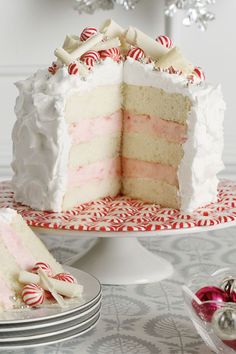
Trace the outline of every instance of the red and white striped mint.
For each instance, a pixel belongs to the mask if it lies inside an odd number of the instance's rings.
[[[96,34],[97,34],[97,29],[93,27],[87,27],[81,32],[80,39],[81,41],[85,41],[89,38]]]
[[[43,270],[43,271],[47,273],[48,276],[52,276],[53,275],[52,270],[49,264],[48,264],[44,262],[37,262],[34,266],[31,271],[34,273],[38,273],[39,268]]]
[[[99,51],[100,57],[100,58],[104,60],[105,59],[109,57],[110,58],[115,61],[119,61],[120,59],[120,52],[119,48],[115,47],[113,48],[112,48],[104,50]]]
[[[94,51],[90,50],[92,51],[89,51],[85,53],[81,56],[80,60],[86,64],[89,68],[93,67],[97,60],[98,61],[100,58],[100,56],[98,52]]]
[[[136,47],[131,49],[130,49],[127,54],[127,57],[130,57],[136,60],[139,60],[145,58],[145,56],[144,51],[140,48]]]
[[[43,288],[35,284],[31,283],[26,285],[25,285],[22,290],[22,298],[25,304],[32,307],[40,305],[45,301],[45,292]]]
[[[68,67],[68,73],[71,75],[76,75],[79,71],[79,70],[78,66],[76,62],[73,62],[69,64]]]
[[[57,274],[52,278],[63,281],[70,283],[77,283],[77,281],[74,276],[68,273],[59,273]]]
[[[58,66],[54,61],[50,67],[48,67],[48,72],[52,74],[53,76],[55,74],[58,69]]]
[[[86,52],[81,56],[80,60],[82,61],[86,58],[90,58],[94,60],[95,61],[99,60],[100,59],[100,55],[97,51],[91,50]]]
[[[198,77],[201,81],[204,81],[205,79],[205,75],[203,70],[199,67],[195,67],[193,71],[193,74]]]
[[[171,48],[173,47],[173,43],[171,39],[168,36],[164,35],[160,35],[162,36],[158,36],[156,39],[156,41],[167,48]]]

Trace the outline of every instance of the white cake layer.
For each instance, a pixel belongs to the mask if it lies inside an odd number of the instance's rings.
[[[174,143],[169,142],[162,138],[150,136],[144,134],[136,133],[127,133],[129,134],[124,134],[123,141],[122,155],[125,157],[140,160],[152,162],[157,162],[172,166],[179,167],[178,166],[183,155],[183,151],[180,144]]]
[[[82,188],[78,187],[73,188],[68,190],[65,195],[63,201],[63,205],[62,209],[67,210],[78,204],[94,200],[108,196],[116,196],[120,191],[120,177],[114,178],[109,178],[95,182],[93,181],[82,186]]]
[[[175,208],[179,208],[180,202],[178,196],[178,189],[174,186],[160,180],[148,178],[122,178],[122,191],[124,194],[136,199],[140,199],[146,202],[146,201],[156,203],[161,205],[170,207]]]
[[[82,143],[75,145],[73,145],[70,151],[69,158],[69,162],[68,167],[71,168],[77,168],[77,167],[93,163],[104,159],[113,158],[119,156],[121,147],[121,136],[106,136],[104,137],[99,137],[95,138],[91,141]]]
[[[99,86],[94,89],[85,92],[81,91],[76,92],[69,95],[66,101],[65,110],[65,118],[67,122],[78,122],[84,119],[92,119],[97,117],[102,116],[108,115],[120,109],[122,104],[121,85],[109,85],[107,86]]]

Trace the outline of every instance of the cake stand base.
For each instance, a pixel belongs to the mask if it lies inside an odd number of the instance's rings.
[[[131,284],[141,284],[155,282],[162,280],[171,276],[173,272],[173,268],[171,264],[164,259],[153,254],[140,244],[140,242],[135,238],[100,238],[92,249],[89,251],[82,257],[76,261],[72,260],[66,263],[69,265],[92,274],[99,279],[102,284],[124,285]]]

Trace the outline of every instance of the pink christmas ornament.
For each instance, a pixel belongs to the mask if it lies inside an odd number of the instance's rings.
[[[81,33],[80,38],[81,41],[85,41],[89,38],[96,34],[97,34],[97,29],[93,27],[89,27],[85,28]]]
[[[99,51],[100,57],[100,58],[104,60],[104,59],[108,58],[108,57],[117,62],[118,61],[120,60],[120,52],[119,48],[115,47],[116,48],[112,48],[104,50]]]
[[[40,268],[47,273],[48,276],[52,276],[53,275],[52,270],[49,264],[48,264],[44,262],[37,262],[34,266],[31,271],[34,273],[38,273],[38,269]]]
[[[24,286],[22,290],[22,298],[25,304],[31,307],[37,306],[41,304],[45,301],[45,293],[44,289],[37,285],[32,283],[29,284]]]
[[[77,63],[73,62],[74,63],[70,63],[68,67],[68,73],[71,75],[76,75],[79,71],[79,69]]]
[[[202,304],[198,304],[195,300],[192,301],[192,305],[199,317],[206,321],[211,321],[213,315],[216,310],[220,308],[220,304],[216,303],[219,302],[227,302],[229,301],[229,297],[227,293],[221,289],[217,287],[213,286],[207,286],[198,290],[195,295],[202,301]]]
[[[136,47],[131,49],[130,49],[127,54],[127,57],[130,57],[136,60],[139,60],[145,58],[145,56],[144,51],[140,48]]]
[[[167,48],[169,48],[173,47],[173,43],[171,39],[168,36],[164,35],[160,35],[162,36],[158,36],[156,39],[156,41]]]
[[[67,273],[60,273],[56,275],[52,278],[59,280],[71,283],[77,283],[76,279],[71,274]]]

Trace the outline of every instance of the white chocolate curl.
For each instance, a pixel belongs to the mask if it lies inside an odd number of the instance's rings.
[[[67,35],[64,41],[62,48],[69,53],[73,52],[74,50],[78,48],[81,42],[78,36],[74,35]]]
[[[112,19],[108,19],[100,25],[100,32],[104,34],[105,36],[109,38],[120,37],[124,35],[125,31],[123,28],[114,21]]]
[[[58,294],[72,298],[75,297],[81,297],[83,289],[84,288],[80,285],[75,283],[70,283],[59,280],[52,278],[50,278],[51,284],[52,284],[54,289]],[[23,284],[27,284],[32,283],[39,285],[46,290],[50,290],[47,285],[47,284],[41,282],[41,279],[39,275],[35,274],[25,271],[21,271],[19,275],[19,282]]]
[[[79,62],[73,57],[72,53],[70,54],[62,48],[57,48],[54,53],[56,57],[57,57],[59,61],[67,65],[67,67],[70,63],[75,62],[76,62],[77,66],[78,66],[79,72],[82,76],[86,77],[88,74],[88,70],[85,65]]]
[[[187,75],[192,73],[193,69],[193,65],[185,58],[184,57],[179,49],[179,48],[174,47],[176,48],[171,49],[166,55],[160,58],[156,65],[157,66],[161,68],[166,69],[171,66],[172,66],[176,69],[181,71],[185,74]]]
[[[146,55],[150,56],[153,60],[156,60],[160,58],[167,53],[168,53],[169,49],[159,43],[144,33],[137,29],[133,27],[129,27],[125,34],[127,42],[132,45],[138,47],[142,49]]]
[[[79,58],[86,52],[92,49],[93,49],[93,47],[102,41],[104,37],[104,35],[100,33],[97,34],[89,38],[79,46],[76,50],[71,53],[71,55],[74,59],[78,59]]]
[[[96,51],[105,50],[113,48],[118,47],[122,44],[121,43],[119,39],[120,38],[114,38],[110,39],[104,42],[99,43],[92,48],[92,49]]]
[[[51,280],[47,275],[47,273],[40,268],[38,269],[38,273],[40,277],[40,284],[42,284],[42,287],[44,290],[46,286],[54,298],[58,303],[62,308],[63,306],[64,308],[65,304],[64,300],[62,296],[58,294],[53,285]]]

